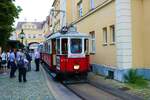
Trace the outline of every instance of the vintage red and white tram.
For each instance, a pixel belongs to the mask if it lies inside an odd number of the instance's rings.
[[[68,75],[72,74],[73,75],[75,74],[86,75],[90,68],[90,63],[89,65],[90,60],[89,51],[89,37],[87,34],[78,32],[76,30],[74,27],[70,27],[65,32],[63,31],[52,34],[48,37],[41,47],[41,59],[48,65],[50,70],[54,72],[58,75]]]

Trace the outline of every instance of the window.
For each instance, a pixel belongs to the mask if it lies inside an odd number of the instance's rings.
[[[31,38],[31,36],[32,35],[28,34],[28,38]]]
[[[56,42],[57,43],[56,52],[58,54],[60,54],[60,39],[57,39]]]
[[[93,32],[90,32],[91,40],[91,44],[90,42],[91,47],[90,50],[91,48],[91,53],[95,53],[96,51],[95,38],[95,31],[91,31]]]
[[[46,41],[48,42],[48,53],[51,54],[51,40]]]
[[[34,33],[33,38],[36,38],[36,35]]]
[[[68,39],[62,39],[62,54],[68,54]]]
[[[103,30],[103,44],[106,45],[107,45],[107,41],[108,43],[107,38],[107,27],[104,27]]]
[[[48,43],[46,41],[45,48],[46,53],[48,53]]]
[[[78,3],[78,13],[79,17],[81,17],[83,13],[82,2],[82,0]]]
[[[82,52],[82,39],[71,39],[71,53],[73,53],[77,54]]]
[[[94,0],[90,0],[90,9],[93,9],[94,7]]]
[[[112,25],[111,24],[110,29],[111,41],[111,43],[115,43],[115,27],[116,26]]]
[[[39,37],[43,37],[43,35],[42,34],[38,34]]]

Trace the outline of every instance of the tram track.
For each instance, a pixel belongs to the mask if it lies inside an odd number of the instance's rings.
[[[102,84],[98,84],[93,82],[89,80],[88,81],[79,83],[79,82],[72,84],[66,84],[62,82],[61,83],[61,84],[77,96],[83,100],[142,100],[141,98],[135,97],[128,94],[124,93],[120,91],[114,90],[110,88],[105,86]],[[44,68],[49,75],[53,80],[55,80],[53,76],[46,66],[44,64],[43,66]]]
[[[64,84],[63,85],[78,96],[83,100],[126,100],[124,99],[123,99],[114,95],[99,88],[98,88],[95,86],[89,83],[83,83],[79,84],[66,84],[68,85]]]
[[[87,95],[91,93],[88,91],[80,93],[82,92],[79,92],[80,85],[81,87],[82,87],[86,85],[91,83],[86,82],[84,83],[85,82],[79,83],[70,84],[66,84],[62,82],[61,83],[61,84],[73,93],[77,96],[83,100],[122,100],[120,99],[100,99],[98,96],[96,99],[96,96]],[[51,78],[54,80],[54,78],[52,74],[51,75],[51,71],[49,71],[47,67],[45,66],[47,65],[43,65],[44,68]],[[97,89],[97,88],[91,85],[93,87],[96,89]],[[81,86],[82,84],[83,86]]]

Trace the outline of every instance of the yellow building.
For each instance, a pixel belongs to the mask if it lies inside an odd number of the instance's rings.
[[[91,58],[91,64],[93,68],[93,71],[98,72],[103,75],[112,75],[114,79],[122,81],[124,76],[128,70],[128,69],[133,68],[138,68],[138,73],[145,76],[145,78],[150,79],[150,69],[150,55],[149,57],[150,46],[147,44],[150,42],[149,38],[150,34],[150,13],[148,12],[150,8],[150,0],[54,0],[53,6],[55,10],[61,10],[65,11],[64,18],[61,17],[61,12],[54,14],[53,20],[55,20],[53,25],[58,27],[53,27],[55,31],[59,30],[63,25],[71,25],[71,24],[76,26],[78,31],[86,33],[91,36],[90,48]],[[64,22],[66,24],[60,24]],[[59,24],[55,23],[58,21]]]
[[[46,25],[45,26],[46,21],[42,22],[18,22],[16,29],[17,37],[18,40],[20,40],[19,33],[20,35],[22,28],[25,35],[25,38],[23,39],[24,41],[23,40],[24,45],[27,45],[25,46],[32,44],[34,45],[31,45],[31,49],[33,49],[37,48],[37,44],[43,42],[44,40],[44,36],[46,33],[45,29]]]

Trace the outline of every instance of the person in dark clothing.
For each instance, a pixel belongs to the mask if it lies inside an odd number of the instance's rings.
[[[34,55],[35,57],[36,70],[34,71],[39,71],[40,58],[40,53],[37,51],[39,50],[35,51]]]
[[[19,71],[18,79],[20,83],[21,81],[22,83],[22,79],[23,77],[23,81],[26,82],[27,81],[26,78],[26,69],[27,71],[26,67],[28,62],[24,57],[24,54],[23,53],[19,51],[18,53],[17,51],[17,64]]]
[[[9,57],[10,55],[10,51],[7,51],[7,68],[10,69],[10,61]]]
[[[17,68],[16,66],[15,59],[15,55],[13,51],[12,49],[9,57],[11,69],[10,74],[10,78],[16,77],[15,76],[15,72]]]

